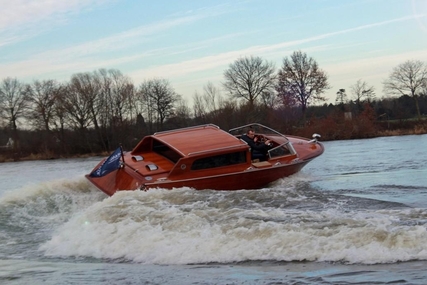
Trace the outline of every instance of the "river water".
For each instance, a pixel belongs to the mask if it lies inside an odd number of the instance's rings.
[[[0,164],[0,284],[374,284],[427,284],[427,135],[419,135],[325,142],[325,154],[309,163],[299,174],[274,182],[270,187],[261,190],[223,191],[197,191],[186,188],[172,190],[128,191],[108,197],[88,183],[83,177],[101,158],[72,159],[7,163]]]

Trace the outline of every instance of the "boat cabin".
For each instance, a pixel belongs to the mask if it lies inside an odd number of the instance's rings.
[[[178,130],[161,132],[156,133],[150,136],[146,136],[131,152],[132,162],[126,161],[126,163],[133,167],[139,166],[137,171],[143,175],[148,175],[153,176],[168,172],[168,179],[172,179],[176,176],[183,180],[187,177],[193,177],[199,172],[200,176],[206,175],[206,170],[211,174],[219,174],[230,171],[229,167],[232,166],[237,171],[241,171],[247,168],[251,164],[249,148],[248,145],[239,139],[225,132],[214,125],[209,124],[201,126],[186,128]]]

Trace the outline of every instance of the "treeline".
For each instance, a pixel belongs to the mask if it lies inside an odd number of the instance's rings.
[[[299,51],[284,59],[282,68],[276,73],[273,64],[258,57],[241,58],[232,63],[224,73],[225,80],[222,89],[210,83],[205,84],[202,94],[194,93],[192,107],[173,89],[168,80],[159,78],[146,80],[137,87],[129,77],[116,70],[99,69],[93,72],[74,74],[69,82],[61,83],[54,80],[36,80],[27,85],[15,78],[4,78],[0,85],[0,161],[15,160],[33,158],[37,159],[99,154],[106,154],[122,144],[125,150],[131,150],[143,136],[159,131],[208,123],[213,123],[226,130],[252,122],[258,122],[272,127],[287,134],[309,136],[313,133],[320,133],[323,140],[375,137],[382,132],[417,128],[421,133],[427,129],[423,117],[427,112],[427,96],[423,84],[412,93],[386,99],[376,99],[374,90],[365,82],[360,80],[350,87],[351,99],[343,88],[338,90],[335,104],[320,104],[324,98],[320,95],[330,88],[326,75],[312,58]],[[391,76],[388,82],[393,82]]]
[[[239,104],[234,101],[223,102],[222,107],[214,111],[196,117],[186,108],[172,115],[165,120],[162,125],[146,122],[142,116],[136,115],[135,119],[113,120],[107,125],[102,125],[98,131],[93,127],[71,129],[71,128],[44,130],[40,129],[32,130],[19,129],[14,137],[11,127],[4,127],[0,129],[0,140],[3,146],[0,155],[0,160],[18,160],[24,158],[40,159],[100,154],[105,155],[120,144],[127,150],[132,149],[143,136],[158,131],[209,123],[213,123],[226,130],[234,127],[252,122],[258,122],[270,126],[287,134],[309,137],[314,133],[322,134],[322,140],[329,140],[367,138],[388,134],[417,133],[427,133],[427,120],[420,121],[414,119],[413,104],[412,99],[405,95],[394,99],[385,99],[366,103],[360,107],[353,103],[343,106],[331,104],[325,104],[321,106],[311,106],[307,111],[307,119],[303,119],[299,108],[273,108],[260,104],[251,109],[247,104]],[[420,99],[420,109],[427,114],[427,96],[423,95]],[[4,147],[12,136],[19,142],[19,146]]]

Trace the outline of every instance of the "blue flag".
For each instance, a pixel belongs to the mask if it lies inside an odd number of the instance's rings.
[[[101,177],[119,168],[120,167],[120,163],[121,153],[122,155],[121,147],[119,147],[95,170],[91,173],[90,174],[89,176],[94,177]]]

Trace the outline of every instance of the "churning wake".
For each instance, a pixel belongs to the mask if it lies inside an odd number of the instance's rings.
[[[385,207],[383,201],[374,201],[367,199],[328,194],[323,194],[310,186],[307,177],[296,175],[290,178],[280,180],[269,188],[258,190],[224,191],[197,191],[186,188],[170,190],[156,189],[145,192],[139,191],[124,191],[107,198],[82,182],[80,190],[65,189],[65,197],[58,194],[64,192],[57,187],[51,186],[35,193],[44,192],[40,201],[32,195],[30,201],[38,205],[49,205],[53,216],[38,211],[40,219],[51,218],[57,226],[49,233],[49,237],[39,244],[39,252],[48,257],[87,257],[153,264],[229,263],[256,260],[289,261],[324,261],[368,264],[427,259],[427,210],[415,209],[392,204]]]

